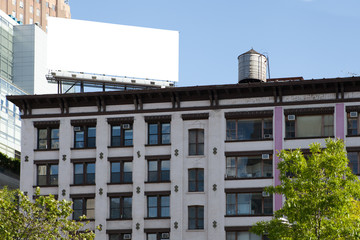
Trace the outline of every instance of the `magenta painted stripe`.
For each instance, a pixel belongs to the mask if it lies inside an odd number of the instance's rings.
[[[345,107],[343,103],[340,103],[336,104],[335,115],[336,113],[336,133],[336,137],[341,139],[345,139]]]
[[[283,112],[282,107],[275,107],[274,119],[275,121],[274,128],[275,126],[274,133],[274,143],[275,149],[274,154],[275,156],[279,150],[280,152],[283,148]],[[275,162],[274,160],[275,168],[275,186],[280,185],[280,172],[277,168],[277,166],[280,161],[280,160],[276,155],[275,157]],[[275,210],[279,210],[282,206],[282,196],[277,194],[276,196],[275,194]]]

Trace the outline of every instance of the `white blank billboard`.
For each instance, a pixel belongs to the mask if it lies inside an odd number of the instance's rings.
[[[137,27],[79,20],[48,17],[48,48],[47,61],[48,69],[55,70],[82,72],[111,75],[174,81],[178,81],[179,51],[179,32],[175,31]]]

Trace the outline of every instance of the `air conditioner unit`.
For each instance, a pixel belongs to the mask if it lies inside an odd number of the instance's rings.
[[[169,239],[170,235],[169,233],[162,233],[161,236],[162,239]]]
[[[272,138],[272,134],[264,134],[264,139],[271,139]]]
[[[262,159],[270,159],[270,155],[268,154],[262,154]]]
[[[262,194],[263,197],[270,197],[270,194],[267,192],[263,191]]]
[[[131,239],[131,234],[124,234],[123,237],[123,239]]]
[[[354,118],[358,117],[358,112],[350,112],[350,118]]]
[[[74,127],[74,131],[82,131],[82,127]]]
[[[131,125],[129,124],[122,124],[122,128],[125,129],[131,129]]]
[[[295,115],[288,115],[288,120],[290,121],[294,121],[295,119]]]

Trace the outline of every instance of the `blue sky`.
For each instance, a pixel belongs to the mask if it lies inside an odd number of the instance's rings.
[[[273,78],[302,76],[306,79],[319,78],[344,77],[360,74],[360,0],[209,0],[70,0],[72,18],[77,19],[136,26],[175,30],[180,31],[180,51],[179,82],[176,86],[183,86],[237,83],[237,56],[252,48],[269,56],[270,66],[270,76]]]

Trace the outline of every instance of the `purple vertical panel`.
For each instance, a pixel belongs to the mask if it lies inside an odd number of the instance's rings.
[[[336,103],[335,113],[336,115],[335,120],[336,128],[335,126],[336,132],[335,137],[338,138],[345,140],[345,108],[344,103],[338,103],[337,105]]]
[[[279,185],[281,184],[280,179],[280,172],[277,168],[277,166],[280,161],[280,159],[276,156],[277,152],[282,150],[283,148],[283,111],[282,107],[275,107],[274,119],[275,121],[274,128],[274,147],[275,145],[274,154],[274,166],[275,170],[274,172],[275,182],[275,186]],[[275,210],[279,210],[282,206],[282,195],[275,194]]]

